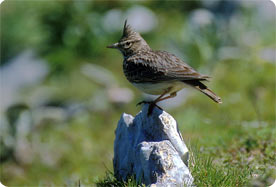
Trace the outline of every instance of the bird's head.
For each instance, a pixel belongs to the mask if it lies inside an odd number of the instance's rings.
[[[127,56],[135,53],[143,49],[145,50],[149,50],[150,48],[146,42],[140,35],[140,34],[136,32],[127,24],[127,20],[126,20],[124,25],[123,34],[121,38],[118,42],[108,46],[106,47],[111,48],[119,49],[124,56]]]

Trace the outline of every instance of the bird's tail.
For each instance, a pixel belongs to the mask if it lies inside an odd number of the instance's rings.
[[[218,96],[208,88],[204,89],[199,89],[201,88],[197,89],[200,91],[210,98],[214,101],[221,104],[222,102],[221,98]]]
[[[198,80],[187,80],[183,81],[183,82],[195,88],[206,95],[207,96],[217,103],[222,103],[222,101],[220,97],[218,96],[205,85]]]

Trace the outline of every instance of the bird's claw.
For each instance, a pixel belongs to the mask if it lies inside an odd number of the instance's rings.
[[[153,104],[153,102],[151,101],[142,101],[138,103],[135,105],[137,106],[144,104]]]
[[[154,107],[156,107],[160,109],[160,110],[164,110],[162,108],[157,105],[156,104],[155,102],[151,101],[142,101],[136,104],[138,105],[135,106],[138,106],[142,104],[149,104],[149,106],[147,115],[150,116],[152,114]]]

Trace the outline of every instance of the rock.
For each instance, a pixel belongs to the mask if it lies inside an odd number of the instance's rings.
[[[173,117],[164,111],[156,107],[154,109],[151,115],[147,117],[148,106],[146,103],[143,107],[141,112],[137,114],[135,118],[128,114],[123,114],[119,122],[115,133],[116,135],[114,146],[114,159],[113,161],[115,177],[120,180],[127,180],[128,177],[135,176],[137,182],[145,184],[148,186],[192,186],[193,179],[188,168],[188,163],[189,155],[188,150],[178,129],[177,124]]]

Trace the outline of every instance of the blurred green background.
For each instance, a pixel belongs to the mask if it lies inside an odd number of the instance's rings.
[[[276,145],[275,114],[275,61],[276,43],[275,6],[269,1],[210,1],[206,0],[188,1],[148,1],[139,2],[119,1],[6,1],[1,4],[1,111],[0,143],[1,172],[0,181],[6,186],[28,186],[77,185],[78,181],[89,186],[105,176],[106,171],[112,170],[114,132],[121,114],[125,112],[134,115],[141,109],[135,105],[145,97],[152,97],[143,95],[127,81],[123,74],[122,67],[123,58],[118,51],[107,49],[106,46],[118,41],[121,36],[124,20],[127,18],[130,25],[141,34],[153,49],[166,50],[175,54],[201,73],[213,77],[208,86],[223,99],[223,104],[217,105],[202,94],[190,89],[183,89],[176,98],[160,103],[164,109],[175,117],[186,143],[192,146],[196,145],[200,150],[200,154],[213,158],[215,168],[234,168],[242,179],[235,179],[237,186],[257,184],[261,186],[270,184],[275,178]],[[198,175],[195,170],[193,174],[198,181]]]

